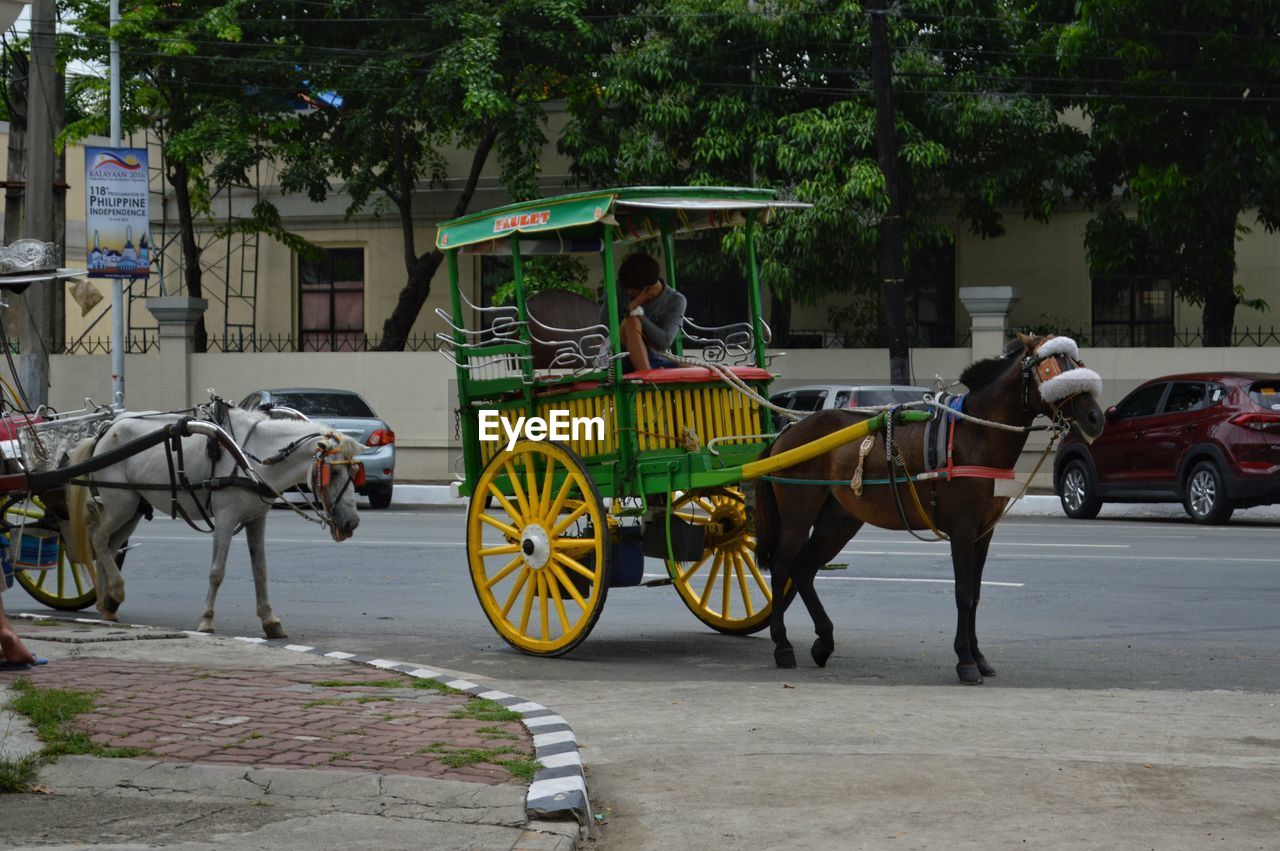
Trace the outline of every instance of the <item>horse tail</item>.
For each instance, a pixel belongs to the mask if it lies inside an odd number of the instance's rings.
[[[94,554],[90,540],[89,531],[90,524],[96,521],[100,512],[99,508],[87,486],[75,484],[68,484],[66,502],[68,510],[70,526],[70,537],[66,542],[69,548],[71,560],[76,563],[89,565],[93,563]],[[75,446],[69,454],[69,463],[73,465],[87,461],[92,455],[97,443],[96,438],[87,438]]]
[[[765,478],[760,478],[755,484],[754,526],[756,537],[756,556],[760,565],[767,568],[771,566],[778,539],[779,514],[776,497],[772,483]],[[761,455],[762,459],[769,456],[773,448],[771,444]]]

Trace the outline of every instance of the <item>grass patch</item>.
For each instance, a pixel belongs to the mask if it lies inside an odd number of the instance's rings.
[[[412,687],[418,689],[429,690],[448,695],[464,694],[464,691],[449,686],[437,679],[425,678],[415,678],[412,682]]]
[[[390,701],[394,702],[395,698],[384,696],[375,696],[371,695],[354,698],[327,698],[310,701],[304,704],[304,708],[319,706],[334,706],[348,704],[362,704],[374,702],[383,702]]]
[[[467,748],[454,749],[442,743],[437,742],[419,749],[418,754],[440,754],[442,762],[455,769],[477,764],[491,764],[505,769],[514,777],[526,783],[531,782],[537,771],[542,767],[540,762],[529,757],[526,752],[510,746],[505,746],[489,749]],[[516,759],[500,759],[511,754],[517,755]]]
[[[58,626],[62,622],[56,619],[43,618],[34,620],[30,623],[37,626]]]
[[[494,739],[504,739],[519,740],[521,736],[508,730],[497,727],[480,727],[475,731],[485,738]]]
[[[527,758],[510,760],[500,763],[512,776],[527,784],[532,782],[536,774],[543,766],[537,759]]]
[[[19,793],[27,791],[34,782],[37,776],[40,760],[36,754],[29,754],[16,760],[0,758],[0,793]]]
[[[80,754],[112,758],[124,758],[150,754],[144,748],[113,748],[93,742],[86,731],[74,729],[72,722],[76,716],[93,711],[96,697],[92,693],[63,689],[37,687],[25,678],[19,678],[11,684],[16,694],[10,699],[9,708],[30,720],[44,746],[42,756],[49,757]]]
[[[351,756],[351,752],[347,751],[339,751],[341,752],[336,752],[329,757],[328,761],[332,763]]]
[[[491,722],[518,721],[521,715],[494,701],[481,698],[473,698],[465,707],[450,713],[450,718],[463,718]]]
[[[311,684],[316,687],[333,688],[357,688],[361,687],[384,688],[410,688],[437,691],[446,694],[459,694],[464,692],[448,686],[438,680],[433,679],[415,678],[411,680],[396,678],[391,678],[380,680],[366,681],[358,680],[332,680],[316,681]]]

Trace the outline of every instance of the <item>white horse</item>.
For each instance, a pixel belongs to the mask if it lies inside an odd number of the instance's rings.
[[[70,543],[78,562],[87,563],[90,555],[96,568],[97,607],[103,619],[114,621],[124,598],[124,581],[114,558],[150,506],[169,515],[183,516],[194,525],[213,525],[213,552],[206,606],[196,629],[213,633],[214,601],[224,575],[231,539],[241,528],[246,528],[256,594],[257,614],[268,638],[287,637],[268,600],[265,549],[265,521],[276,494],[304,482],[310,486],[317,512],[336,542],[351,537],[359,522],[356,510],[355,483],[362,470],[352,457],[365,449],[359,442],[298,415],[289,417],[229,407],[221,422],[250,460],[253,472],[267,488],[261,488],[243,473],[229,453],[212,451],[208,437],[182,438],[179,453],[162,444],[88,476],[92,485],[69,485]],[[178,420],[177,414],[122,415],[99,438],[82,441],[70,455],[74,465]],[[182,486],[183,478],[193,486],[190,491]]]

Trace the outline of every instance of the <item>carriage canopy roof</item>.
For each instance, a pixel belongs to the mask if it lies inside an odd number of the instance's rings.
[[[465,216],[440,224],[437,231],[436,246],[441,250],[463,249],[468,253],[510,254],[510,236],[521,234],[521,254],[594,253],[601,250],[605,226],[615,225],[623,241],[637,241],[661,235],[664,223],[677,235],[700,230],[729,227],[745,223],[748,214],[756,214],[760,220],[766,220],[774,209],[810,206],[804,203],[779,200],[775,190],[727,187],[630,187],[587,192],[523,202]]]

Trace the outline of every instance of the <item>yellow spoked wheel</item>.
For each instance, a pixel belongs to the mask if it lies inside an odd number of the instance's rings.
[[[15,580],[37,601],[50,608],[65,611],[79,611],[95,603],[97,599],[94,568],[90,565],[73,563],[66,548],[60,537],[58,543],[58,564],[46,569],[24,569],[15,564]],[[13,503],[5,509],[5,522],[12,528],[8,535],[17,535],[21,527],[45,530],[43,505],[36,499]]]
[[[495,457],[480,475],[468,509],[467,542],[471,580],[486,616],[504,640],[523,653],[554,657],[569,652],[588,636],[604,606],[609,579],[607,515],[602,500],[580,459],[571,451],[555,443],[524,441]]]
[[[747,635],[757,632],[768,624],[771,612],[771,589],[769,580],[760,569],[755,558],[756,544],[743,492],[730,488],[707,493],[690,493],[671,496],[673,516],[704,527],[706,535],[705,550],[698,560],[690,562],[667,560],[667,569],[682,600],[698,619],[720,632],[735,635]]]

